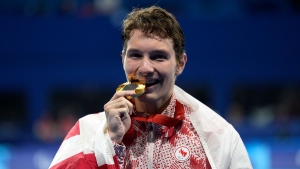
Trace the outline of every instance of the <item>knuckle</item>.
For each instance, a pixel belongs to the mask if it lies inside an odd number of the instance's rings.
[[[116,91],[115,96],[120,97],[122,96],[122,92],[117,92]]]
[[[103,110],[107,109],[107,104],[104,104],[103,108],[105,109]]]

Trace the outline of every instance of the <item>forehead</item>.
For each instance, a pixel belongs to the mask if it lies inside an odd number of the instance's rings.
[[[139,30],[133,30],[130,35],[130,37],[128,41],[127,42],[127,49],[133,47],[155,47],[159,48],[160,47],[165,48],[169,48],[173,50],[174,52],[173,45],[173,40],[170,38],[163,38],[154,34],[146,34]]]

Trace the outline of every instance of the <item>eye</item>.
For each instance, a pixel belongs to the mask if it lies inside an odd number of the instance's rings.
[[[167,57],[166,56],[161,54],[156,54],[158,55],[154,55],[150,58],[153,60],[159,61],[163,61],[167,59]]]
[[[142,57],[142,55],[137,53],[130,53],[129,52],[128,57],[134,59],[138,59]]]

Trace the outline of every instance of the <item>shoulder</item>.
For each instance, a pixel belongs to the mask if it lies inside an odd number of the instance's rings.
[[[234,131],[234,129],[231,124],[229,124],[226,120],[213,110],[204,104],[200,101],[189,94],[177,86],[175,86],[174,91],[175,95],[179,102],[191,108],[191,112],[190,119],[194,126],[198,126],[198,131],[217,132],[221,132],[225,130],[225,129],[229,131]]]
[[[80,118],[79,121],[81,123],[86,122],[93,123],[98,122],[102,122],[106,120],[105,113],[103,112],[97,112],[99,113],[89,114]]]
[[[206,124],[211,125],[215,126],[214,124],[221,127],[224,125],[228,125],[229,124],[226,120],[213,110],[183,90],[177,86],[175,86],[174,91],[176,97],[178,101],[187,106],[190,107],[192,114],[191,118],[195,118],[200,120],[202,121],[201,124],[203,124],[208,123]]]
[[[87,137],[93,137],[95,133],[96,133],[100,130],[103,130],[106,124],[106,117],[104,112],[98,112],[100,113],[90,114],[85,116],[79,119],[79,121],[80,135],[83,137],[89,138]]]
[[[175,95],[179,102],[188,106],[191,108],[191,113],[189,119],[200,137],[201,143],[205,150],[207,156],[211,164],[220,168],[228,168],[230,164],[234,168],[252,168],[247,152],[238,132],[235,129],[235,128],[216,112],[204,104],[181,89],[176,86],[174,90]]]

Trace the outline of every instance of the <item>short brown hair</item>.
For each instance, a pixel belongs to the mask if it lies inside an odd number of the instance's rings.
[[[157,6],[152,6],[147,8],[134,8],[132,12],[128,14],[126,18],[123,22],[122,36],[123,44],[123,48],[125,51],[127,47],[127,43],[131,36],[132,31],[136,29],[140,30],[146,34],[152,34],[160,37],[161,38],[171,38],[173,41],[173,48],[176,54],[176,60],[179,61],[181,57],[184,52],[185,41],[183,32],[179,24],[176,19],[172,14],[161,8]]]

